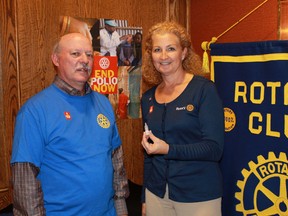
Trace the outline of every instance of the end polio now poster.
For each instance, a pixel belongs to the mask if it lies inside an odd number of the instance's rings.
[[[92,89],[93,90],[98,92],[102,94],[113,94],[117,93],[118,74],[117,57],[118,56],[94,56],[93,70],[92,71],[90,79],[90,85]]]

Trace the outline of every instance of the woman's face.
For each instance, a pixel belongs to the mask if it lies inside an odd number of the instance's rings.
[[[162,76],[164,76],[175,73],[180,72],[178,71],[183,72],[182,62],[185,57],[187,50],[186,48],[182,49],[179,38],[174,34],[170,33],[166,33],[162,34],[154,34],[152,37],[152,59],[155,69],[160,72]]]

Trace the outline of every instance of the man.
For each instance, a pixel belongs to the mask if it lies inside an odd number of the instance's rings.
[[[99,93],[92,91],[87,83],[90,75],[93,62],[93,52],[91,41],[80,33],[71,33],[61,37],[55,46],[51,57],[57,73],[53,84],[27,101],[20,110],[17,116],[11,162],[14,200],[13,205],[14,216],[23,215],[72,216],[106,216],[127,215],[127,210],[125,200],[129,193],[125,170],[123,166],[122,148],[112,108],[107,98]],[[116,214],[115,205],[117,210]]]
[[[100,30],[100,51],[102,56],[117,56],[117,52],[116,50],[118,46],[122,43],[126,42],[126,40],[127,36],[122,36],[121,39],[116,29],[117,25],[118,26],[115,20],[107,19],[105,19],[104,22],[105,26],[104,28]]]

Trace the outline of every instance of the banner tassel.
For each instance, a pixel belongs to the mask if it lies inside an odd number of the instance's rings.
[[[202,64],[202,68],[204,73],[210,73],[210,69],[209,60],[208,50],[210,50],[210,45],[211,43],[215,43],[217,40],[216,36],[215,38],[214,36],[210,42],[206,41],[202,42],[201,47],[204,50]]]

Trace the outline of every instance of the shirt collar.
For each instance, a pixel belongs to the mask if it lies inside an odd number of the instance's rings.
[[[73,87],[63,80],[57,75],[56,75],[53,82],[55,85],[63,91],[70,95],[75,96],[81,96],[84,94],[81,91]],[[87,94],[88,94],[92,91],[88,83],[86,83],[85,86],[85,91],[84,95]]]

